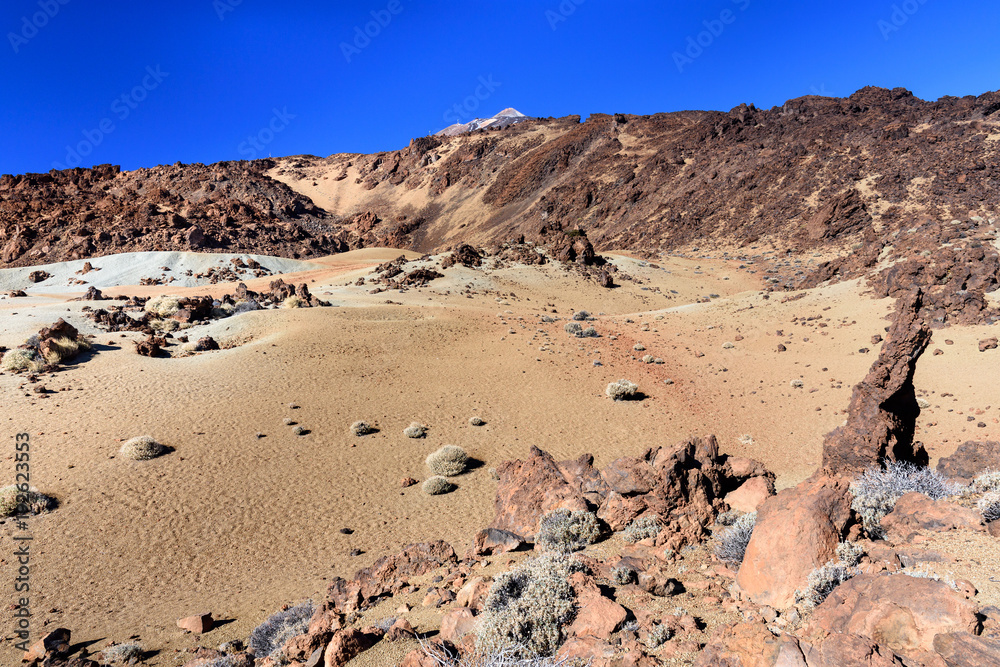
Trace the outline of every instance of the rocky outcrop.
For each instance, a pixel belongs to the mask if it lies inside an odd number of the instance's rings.
[[[938,635],[963,632],[975,633],[978,627],[975,605],[943,582],[925,578],[912,577],[904,574],[882,574],[878,575],[859,575],[835,588],[828,598],[816,608],[805,633],[805,637],[823,637],[825,633],[842,633],[855,634],[875,640],[897,652],[934,651],[935,639]]]
[[[917,290],[899,301],[892,326],[878,357],[863,381],[854,387],[848,411],[847,423],[827,435],[823,444],[823,469],[838,474],[853,475],[886,460],[927,464],[927,455],[914,441],[915,423],[921,409],[917,404],[913,380],[916,362],[929,344],[931,333],[921,314],[922,294]]]
[[[847,480],[831,477],[815,477],[795,487],[782,491],[762,504],[758,511],[756,523],[736,580],[742,592],[756,603],[782,609],[794,603],[796,590],[803,589],[810,573],[833,558],[838,544],[846,535],[851,514]]]
[[[951,456],[942,457],[937,464],[937,471],[946,477],[957,482],[968,483],[987,470],[996,469],[1000,463],[1000,442],[992,441],[967,441],[959,446]]]
[[[985,530],[980,513],[954,503],[941,500],[935,501],[920,493],[912,492],[904,495],[898,499],[892,511],[881,520],[881,526],[890,537],[896,537],[900,542],[913,533],[920,531],[942,532],[961,529],[981,532]]]

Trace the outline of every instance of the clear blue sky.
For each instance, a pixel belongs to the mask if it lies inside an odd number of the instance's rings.
[[[804,2],[767,0],[655,1],[554,0],[459,3],[424,0],[319,1],[207,0],[162,2],[62,0],[3,0],[0,19],[0,173],[45,172],[57,165],[116,163],[127,169],[177,162],[204,162],[305,153],[366,152],[395,149],[457,120],[490,114],[510,105],[531,116],[626,112],[640,114],[687,109],[729,109],[745,101],[764,108],[810,93],[845,96],[866,85],[904,86],[926,100],[1000,90],[1000,6],[993,0],[956,3],[943,0]]]

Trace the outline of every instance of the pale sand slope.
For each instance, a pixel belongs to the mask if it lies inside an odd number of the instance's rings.
[[[196,644],[173,626],[178,617],[208,610],[230,622],[200,639],[209,647],[247,634],[285,602],[321,595],[330,577],[345,576],[412,541],[443,538],[464,552],[473,533],[492,519],[494,488],[488,469],[537,445],[561,459],[592,451],[597,466],[693,435],[716,433],[724,451],[760,458],[789,486],[809,475],[819,462],[823,435],[843,421],[852,385],[862,378],[878,352],[870,336],[884,332],[892,302],[871,300],[855,282],[814,290],[785,304],[780,293],[764,300],[756,277],[717,260],[663,259],[658,270],[621,256],[614,261],[644,282],[607,291],[556,266],[505,268],[490,275],[457,266],[426,288],[371,294],[352,283],[371,266],[400,253],[383,249],[330,258],[307,274],[311,291],[344,307],[250,313],[185,332],[250,341],[240,347],[181,359],[150,359],[133,354],[130,335],[98,333],[98,354],[41,381],[55,393],[41,399],[18,376],[0,375],[6,433],[31,432],[33,483],[63,502],[57,512],[34,519],[33,604],[37,634],[45,621],[74,630],[74,641],[122,641],[135,634],[146,647],[163,650],[149,664],[178,665],[174,650]],[[921,436],[935,456],[947,453],[963,438],[997,439],[999,401],[975,344],[985,328],[953,328],[934,336],[946,355],[921,359],[916,384],[936,406],[921,416]],[[445,443],[463,445],[483,466],[457,479],[458,491],[438,498],[399,485],[402,477],[426,478],[425,455]],[[58,315],[85,329],[80,302],[33,305],[20,298],[17,310],[4,306],[0,345],[14,345]],[[158,460],[136,464],[115,457],[121,439],[149,433],[177,450]],[[565,320],[544,324],[538,318],[554,308],[563,319],[576,309],[607,313],[594,322],[602,338],[572,339],[563,332]],[[603,396],[608,381],[629,377],[649,396],[641,402],[615,403]],[[378,424],[380,432],[362,439],[349,434],[348,425],[359,418]],[[400,431],[415,419],[431,426],[427,440],[409,440]],[[11,554],[13,526],[0,525],[0,553]],[[9,586],[0,601],[5,627],[11,629]],[[986,429],[965,421],[969,408],[982,409]],[[286,416],[309,428],[309,435],[293,437]],[[710,292],[721,296],[707,304],[683,305]],[[665,359],[661,366],[638,361],[646,353]],[[17,656],[5,642],[0,661],[14,661]],[[486,427],[468,426],[472,414],[485,418]],[[819,315],[805,327],[790,321]],[[3,571],[12,572],[10,555],[3,555]],[[4,457],[12,471],[13,445]],[[460,293],[474,283],[476,294]]]

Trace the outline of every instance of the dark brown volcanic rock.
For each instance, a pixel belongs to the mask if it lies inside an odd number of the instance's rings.
[[[996,469],[1000,460],[1000,442],[992,441],[979,442],[975,441],[967,441],[958,447],[951,456],[940,458],[936,470],[948,478],[961,483],[968,483],[987,470]]]
[[[920,412],[912,382],[916,362],[930,341],[931,332],[921,316],[922,295],[916,291],[898,301],[894,322],[878,357],[863,381],[854,387],[846,424],[837,428],[826,436],[823,447],[823,468],[834,474],[854,474],[886,460],[927,463],[927,454],[914,444],[915,421]]]

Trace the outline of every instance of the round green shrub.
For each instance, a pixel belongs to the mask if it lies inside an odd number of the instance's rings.
[[[125,442],[119,450],[121,455],[129,459],[137,461],[143,461],[152,459],[158,457],[166,452],[166,448],[155,440],[153,437],[146,435],[133,438]]]
[[[427,456],[426,463],[431,472],[437,475],[448,477],[456,476],[465,471],[468,460],[468,456],[464,449],[458,446],[452,445],[446,445]]]

